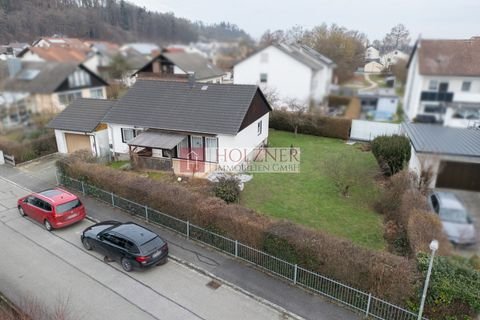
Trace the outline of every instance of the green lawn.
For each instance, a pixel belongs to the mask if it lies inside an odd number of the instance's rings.
[[[357,186],[352,188],[349,197],[344,197],[338,192],[329,176],[325,173],[327,169],[323,161],[330,155],[343,152],[350,153],[351,165],[358,167],[365,166],[373,171],[377,170],[377,164],[371,152],[363,152],[356,146],[347,145],[341,140],[299,134],[296,138],[293,133],[270,130],[269,141],[269,146],[276,147],[288,147],[292,145],[301,148],[301,158],[300,173],[256,173],[251,181],[245,184],[245,188],[241,196],[241,202],[245,205],[258,211],[275,217],[288,219],[307,226],[324,230],[332,234],[349,239],[360,245],[376,249],[383,249],[385,245],[382,234],[382,217],[372,209],[372,204],[378,195],[378,189],[371,175],[361,179]]]
[[[127,160],[117,160],[119,161],[114,161],[109,164],[110,167],[114,169],[119,169],[123,167],[129,163],[131,161]]]

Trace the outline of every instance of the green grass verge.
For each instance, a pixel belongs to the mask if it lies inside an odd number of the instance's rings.
[[[377,163],[371,152],[363,152],[356,146],[348,146],[341,140],[299,134],[296,138],[293,133],[270,130],[269,141],[269,146],[276,147],[288,147],[292,145],[301,148],[301,158],[300,173],[256,173],[251,181],[245,184],[245,188],[241,196],[241,203],[264,214],[280,218],[284,218],[311,227],[326,231],[334,235],[350,239],[356,244],[375,249],[382,249],[386,246],[383,238],[382,217],[372,209],[372,204],[378,195],[378,189],[372,177],[366,177],[351,189],[350,197],[343,197],[337,190],[332,180],[326,173],[324,161],[329,155],[341,152],[351,152],[354,166],[366,166],[373,171],[377,170]]]
[[[109,164],[109,168],[110,167],[114,169],[119,169],[130,162],[131,161],[125,160],[118,160],[120,161],[115,161]]]

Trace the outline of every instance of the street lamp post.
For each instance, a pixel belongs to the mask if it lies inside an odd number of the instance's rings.
[[[431,250],[432,251],[430,260],[427,274],[425,282],[422,296],[421,301],[419,312],[417,320],[421,320],[422,318],[424,306],[426,298],[427,292],[428,287],[432,269],[435,253],[438,249],[439,248],[439,244],[437,240],[432,240],[432,241],[429,246]]]

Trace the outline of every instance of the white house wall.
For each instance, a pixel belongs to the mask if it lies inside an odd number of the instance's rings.
[[[127,143],[122,142],[122,134],[121,130],[122,128],[126,128],[135,129],[135,127],[133,126],[126,125],[108,124],[109,138],[109,144],[111,144],[113,148],[113,152],[115,153],[124,154],[128,154],[129,152],[129,147]]]
[[[267,113],[234,136],[230,135],[218,135],[219,161],[219,165],[233,165],[236,157],[232,154],[232,160],[227,154],[225,157],[225,153],[233,149],[241,149],[246,155],[250,154],[253,149],[259,146],[268,139],[269,113]],[[258,136],[258,125],[259,121],[262,121],[262,133]]]
[[[262,89],[275,90],[283,102],[293,99],[297,99],[300,103],[307,103],[311,96],[311,92],[312,70],[280,50],[272,46],[270,46],[246,59],[238,64],[234,66],[234,84],[248,84],[259,85]],[[266,84],[260,82],[260,73],[266,73],[268,78]],[[262,55],[266,53],[268,57],[266,62],[262,62]]]
[[[323,68],[315,73],[313,80],[312,87],[312,98],[317,102],[322,102],[328,95],[330,91],[330,87],[333,75],[333,70],[330,68]]]
[[[408,71],[406,89],[404,97],[404,107],[405,113],[410,120],[411,120],[417,116],[420,103],[420,98],[423,85],[423,76],[419,73],[418,58],[418,54],[416,51],[409,66]]]

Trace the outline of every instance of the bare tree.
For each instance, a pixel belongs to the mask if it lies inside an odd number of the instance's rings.
[[[307,104],[299,102],[298,100],[294,99],[290,99],[287,103],[288,117],[288,121],[290,125],[294,132],[295,136],[297,136],[299,126],[303,124],[305,122],[305,118],[304,116],[307,111],[308,111],[308,107]]]
[[[392,28],[390,32],[386,34],[383,40],[383,47],[384,51],[388,51],[397,49],[404,50],[408,49],[410,41],[409,32],[403,24],[398,24]]]
[[[338,192],[344,197],[348,197],[352,189],[362,184],[362,182],[375,174],[375,172],[366,166],[355,166],[354,164],[356,160],[354,152],[345,151],[333,154],[326,154],[326,157],[323,162],[323,170],[327,176],[331,179]]]
[[[275,109],[279,107],[280,98],[277,90],[273,88],[269,87],[264,87],[266,88],[261,89],[262,92],[265,97],[272,108]]]

